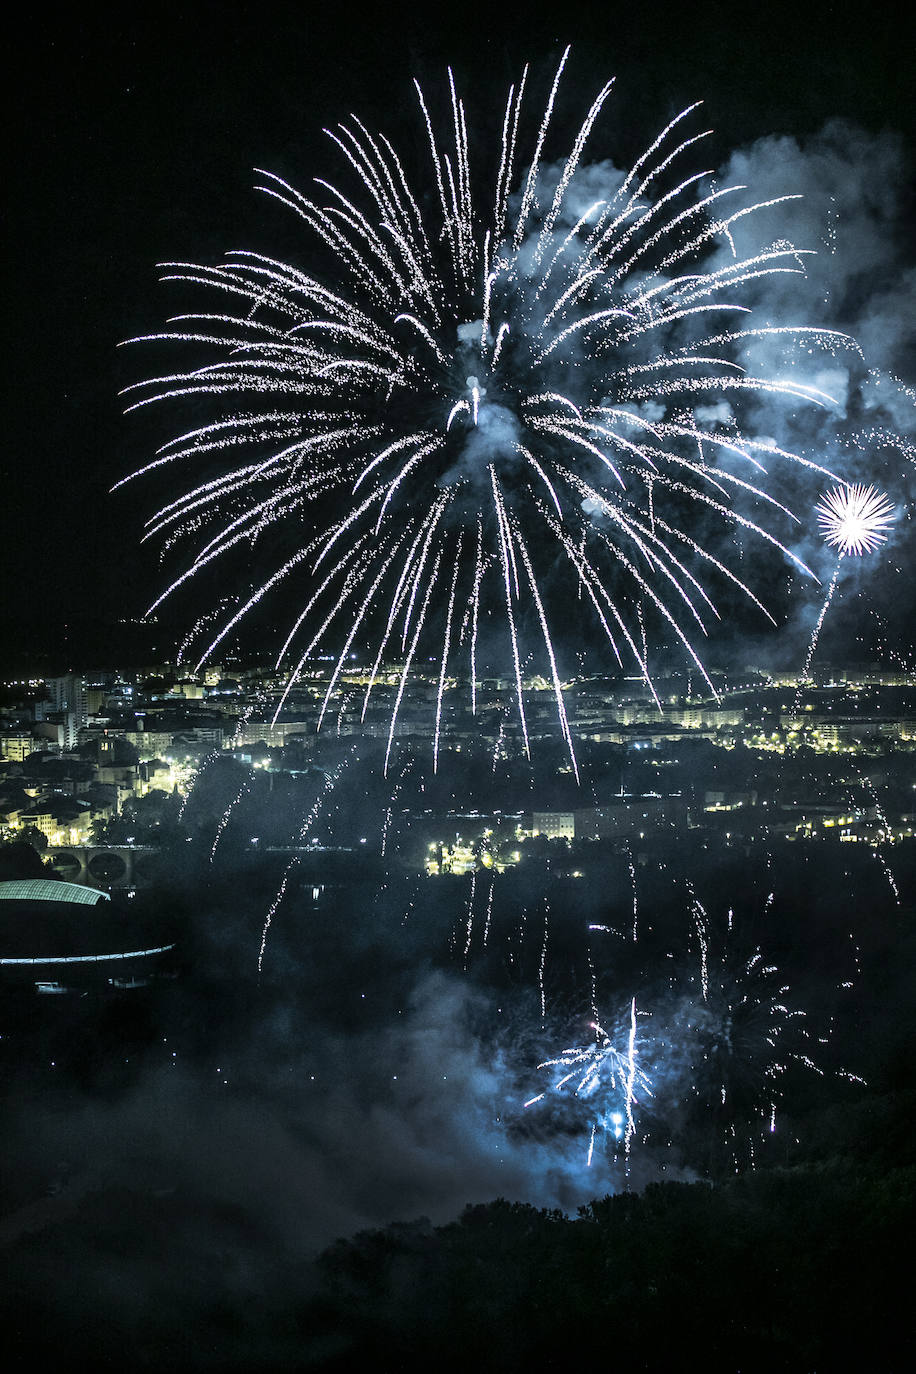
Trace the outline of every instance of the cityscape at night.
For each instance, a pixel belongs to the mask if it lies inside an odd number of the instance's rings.
[[[689,20],[580,12],[561,36],[552,17],[447,16],[399,27],[390,8],[356,26],[309,6],[243,10],[235,26],[202,2],[173,33],[165,16],[34,25],[35,89],[14,99],[30,186],[13,217],[23,386],[13,413],[0,621],[0,1055],[4,1132],[0,1232],[14,1369],[66,1349],[73,1368],[178,1370],[555,1369],[606,1357],[646,1370],[894,1370],[909,1365],[905,1250],[913,1227],[916,1007],[916,714],[912,116],[890,22],[864,35],[825,5],[734,32],[735,15],[713,0]]]

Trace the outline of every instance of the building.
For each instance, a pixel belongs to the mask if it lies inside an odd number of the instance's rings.
[[[0,736],[0,756],[13,762],[23,762],[32,752],[41,747],[40,743],[34,739],[30,730],[19,729],[3,732]]]
[[[532,815],[532,823],[531,832],[533,836],[542,835],[550,839],[560,838],[575,839],[575,813],[570,811],[557,812],[534,811]]]
[[[90,804],[64,794],[54,794],[19,813],[19,828],[35,828],[52,844],[83,844],[90,836],[92,815]]]
[[[84,678],[76,674],[68,674],[60,677],[46,679],[46,686],[50,699],[50,704],[43,704],[43,714],[45,718],[55,718],[63,728],[61,743],[66,750],[77,746],[79,730],[87,725],[89,716],[89,695]]]
[[[106,893],[58,880],[41,878],[0,881],[0,986],[31,985],[39,993],[61,994],[95,988],[132,988],[145,985],[176,946],[138,928],[117,911]]]

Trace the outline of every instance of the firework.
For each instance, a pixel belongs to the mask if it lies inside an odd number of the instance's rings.
[[[840,555],[861,555],[873,552],[887,539],[887,530],[894,520],[895,508],[885,495],[872,486],[854,484],[838,486],[830,490],[816,507],[821,533],[827,543],[839,550]]]
[[[588,1105],[592,1120],[590,1127],[587,1163],[591,1167],[598,1130],[606,1132],[616,1143],[622,1140],[627,1154],[635,1131],[634,1107],[638,1105],[637,1090],[646,1098],[652,1098],[650,1080],[638,1063],[637,1046],[636,1000],[632,998],[625,1035],[626,1050],[619,1049],[611,1035],[596,1021],[592,1026],[595,1041],[563,1050],[561,1054],[538,1065],[539,1070],[564,1070],[552,1085],[550,1092],[569,1095]],[[544,1100],[549,1094],[545,1091],[528,1100],[524,1105],[528,1108]]]
[[[872,553],[887,540],[887,530],[895,517],[895,508],[887,497],[873,486],[853,485],[837,485],[829,491],[815,507],[821,534],[827,543],[838,549],[838,557],[809,644],[800,682],[808,680],[811,665],[823,624],[837,588],[842,561],[845,556]],[[800,703],[800,685],[796,692],[793,714],[797,715]]]
[[[329,773],[325,774],[321,788],[311,806],[302,818],[297,837],[297,843],[300,850],[304,848],[319,816],[342,776],[352,762],[353,750]],[[295,853],[285,868],[279,885],[264,919],[257,962],[258,973],[262,973],[269,932],[274,917],[284,898],[292,873],[301,864],[301,853]]]
[[[635,964],[621,960],[631,942],[628,933],[593,925],[589,930],[615,937],[609,945],[612,987],[598,992],[595,961],[601,956],[601,942],[591,943],[588,958],[593,1039],[540,1060],[537,1070],[551,1074],[551,1082],[522,1103],[533,1129],[580,1137],[589,1167],[602,1141],[611,1155],[622,1149],[628,1165],[632,1148],[668,1153],[671,1148],[706,1169],[754,1167],[762,1141],[774,1136],[787,1080],[826,1074],[817,1061],[817,1041],[783,971],[766,951],[766,934],[775,894],[767,895],[755,940],[730,907],[724,919],[712,919],[688,882],[686,924],[682,934],[660,959],[658,943],[651,940]],[[598,1020],[594,1009],[616,995],[625,1011],[615,1018]],[[853,1078],[846,1069],[832,1071]]]
[[[213,863],[222,837],[229,823],[236,808],[250,791],[254,778],[254,770],[249,768],[247,777],[232,800],[225,809],[217,825],[210,853],[210,862]]]
[[[750,375],[736,357],[749,339],[766,337],[834,349],[850,342],[823,328],[754,326],[742,289],[772,275],[803,272],[803,253],[783,242],[739,258],[730,227],[763,206],[736,201],[742,187],[708,187],[708,170],[687,171],[683,159],[710,131],[682,134],[696,105],[675,116],[625,174],[606,176],[602,195],[588,198],[582,157],[612,86],[600,90],[564,159],[548,164],[545,150],[565,53],[530,148],[521,133],[528,72],[509,90],[490,193],[484,171],[471,170],[465,106],[449,73],[450,119],[442,136],[418,85],[417,94],[428,145],[432,195],[417,194],[392,144],[353,117],[330,132],[353,189],[320,180],[314,199],[269,172],[258,187],[302,221],[312,255],[329,267],[323,278],[256,252],[234,252],[219,266],[167,263],[166,278],[208,290],[216,304],[204,313],[178,315],[157,338],[195,351],[194,365],[129,387],[132,410],[163,402],[213,407],[213,418],[171,437],[133,477],[170,465],[215,464],[148,520],[146,537],[190,545],[190,557],[153,606],[213,564],[258,545],[271,527],[285,532],[284,556],[231,613],[200,655],[201,664],[263,598],[291,587],[302,606],[277,660],[290,666],[290,687],[315,652],[336,653],[338,669],[357,640],[375,645],[363,716],[385,655],[402,663],[388,737],[389,755],[405,685],[415,662],[432,660],[439,666],[434,755],[443,723],[442,700],[455,664],[470,676],[470,709],[483,653],[511,663],[522,743],[529,750],[522,675],[535,653],[554,692],[559,725],[575,770],[575,749],[563,696],[563,641],[554,634],[557,598],[588,615],[615,663],[633,662],[651,685],[650,652],[672,641],[708,682],[698,646],[720,614],[715,597],[735,591],[769,617],[753,591],[697,533],[716,527],[715,546],[749,536],[808,572],[775,531],[796,518],[776,495],[779,469],[798,465],[831,478],[827,469],[741,430],[742,405],[769,392],[823,407],[831,399],[810,386]],[[481,620],[496,610],[503,621],[505,650],[481,642]],[[723,243],[733,254],[728,264],[705,271],[702,264]]]

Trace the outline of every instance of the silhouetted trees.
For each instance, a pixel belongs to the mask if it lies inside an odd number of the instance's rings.
[[[303,1312],[304,1367],[338,1371],[350,1368],[530,1371],[576,1367],[722,1371],[892,1369],[907,1367],[908,1261],[916,1172],[912,1164],[886,1173],[837,1159],[827,1166],[750,1173],[716,1188],[700,1183],[654,1183],[640,1195],[622,1194],[591,1202],[576,1219],[506,1200],[468,1208],[458,1221],[435,1229],[426,1221],[361,1234],[330,1247],[319,1259],[320,1291]]]

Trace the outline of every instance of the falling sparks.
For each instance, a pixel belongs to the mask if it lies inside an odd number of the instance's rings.
[[[711,916],[688,883],[686,949],[675,956],[665,979],[649,970],[614,1021],[599,1018],[594,1009],[603,996],[599,994],[591,945],[588,951],[589,987],[594,1040],[541,1060],[537,1069],[551,1073],[551,1085],[523,1101],[525,1110],[537,1106],[549,1128],[586,1137],[587,1165],[592,1166],[602,1134],[621,1150],[628,1170],[635,1141],[670,1147],[672,1134],[684,1128],[684,1118],[695,1112],[694,1122],[737,1169],[755,1166],[762,1139],[774,1133],[785,1076],[794,1069],[824,1077],[827,1071],[815,1061],[816,1046],[804,1010],[793,1002],[791,989],[779,967],[759,947],[748,949],[732,906],[720,918]],[[772,911],[775,895],[769,892],[762,906],[764,918]],[[629,946],[628,935],[621,930],[616,937]],[[846,1068],[839,1075],[856,1081]]]
[[[709,972],[708,965],[709,951],[707,931],[707,914],[701,902],[697,899],[692,887],[688,884],[691,912],[700,949],[700,976],[703,1001],[707,1003],[709,996]]]
[[[355,190],[320,180],[314,200],[274,173],[262,172],[258,189],[294,214],[334,267],[326,281],[255,251],[233,252],[220,266],[166,263],[164,279],[211,291],[217,302],[208,313],[180,315],[150,340],[173,342],[197,355],[191,366],[128,387],[131,410],[179,403],[216,411],[165,442],[131,478],[168,466],[213,465],[149,518],[146,536],[191,548],[190,556],[150,610],[208,568],[258,547],[275,528],[289,540],[278,561],[230,611],[199,653],[198,668],[263,599],[289,588],[302,606],[277,661],[293,683],[315,653],[336,655],[336,676],[359,628],[377,641],[378,653],[363,712],[384,654],[400,642],[403,668],[391,715],[386,767],[407,676],[425,654],[440,664],[434,755],[445,723],[443,703],[460,656],[469,667],[472,712],[484,654],[513,662],[517,713],[527,748],[522,661],[537,653],[554,690],[559,727],[575,771],[576,756],[564,699],[563,636],[555,637],[557,597],[574,590],[620,665],[628,655],[651,686],[650,653],[673,642],[714,692],[698,648],[721,613],[714,596],[731,587],[773,619],[747,584],[697,539],[697,529],[715,525],[726,538],[749,534],[808,574],[777,529],[797,519],[778,496],[779,468],[833,476],[811,460],[702,417],[717,402],[733,416],[746,398],[774,395],[825,408],[832,400],[812,386],[749,374],[734,358],[749,340],[762,338],[834,351],[854,346],[845,336],[819,327],[754,325],[741,288],[750,280],[803,272],[804,253],[784,243],[739,258],[731,225],[792,196],[746,205],[736,185],[700,192],[704,172],[690,172],[682,161],[709,133],[680,134],[696,105],[678,113],[631,167],[582,213],[578,207],[584,150],[612,88],[609,81],[595,97],[554,182],[544,154],[568,49],[560,63],[531,149],[524,150],[521,117],[528,72],[509,92],[491,202],[475,200],[465,105],[449,73],[452,124],[440,133],[417,85],[433,192],[417,194],[393,146],[354,118],[329,132]],[[858,534],[826,497],[847,548],[871,547],[890,519],[884,499],[857,487],[838,489],[855,508]],[[504,648],[479,634],[484,607],[502,617]],[[701,261],[724,243],[733,260],[704,272]]]
[[[635,943],[638,939],[638,896],[636,880],[636,873],[632,849],[628,840],[625,844],[625,848],[632,895],[632,938]]]
[[[547,1007],[545,983],[545,973],[549,933],[549,905],[545,900],[544,909],[544,915],[543,938],[538,969],[538,980],[541,1020],[545,1020]]]
[[[210,853],[210,863],[214,862],[221,839],[231,819],[233,812],[242,800],[250,791],[254,778],[254,771],[249,768],[249,775],[239,789],[236,795],[225,809],[217,825]]]
[[[322,788],[303,818],[298,833],[298,844],[303,847],[310,838],[314,826],[322,810],[352,760],[352,753],[341,761],[324,779]],[[285,868],[281,882],[266,914],[263,924],[257,964],[259,975],[263,970],[263,963],[267,945],[268,934],[274,917],[286,893],[290,877],[301,861],[300,854],[294,854]]]
[[[551,1093],[569,1095],[598,1108],[590,1129],[587,1164],[592,1165],[596,1132],[599,1128],[608,1134],[615,1143],[622,1141],[628,1155],[635,1129],[634,1107],[637,1103],[637,1090],[647,1097],[652,1098],[650,1079],[638,1063],[636,1025],[636,1002],[634,997],[629,1008],[625,1050],[619,1049],[599,1022],[593,1024],[594,1042],[565,1049],[557,1056],[539,1063],[538,1070],[565,1070],[552,1085]],[[525,1102],[526,1109],[544,1100],[548,1095],[546,1090]]]
[[[465,969],[467,966],[467,961],[471,945],[473,928],[473,916],[476,887],[477,872],[475,868],[472,873],[470,889],[468,901],[466,925],[466,935],[464,949],[464,953]]]
[[[298,867],[300,861],[299,856],[294,856],[287,865],[280,884],[267,912],[263,924],[257,964],[259,976],[263,970],[263,962],[267,945],[268,934],[274,917],[281,904],[286,893],[290,877],[294,869]]]
[[[483,935],[483,943],[485,949],[488,942],[493,909],[493,900],[495,884],[495,873],[491,880],[487,903]]]

